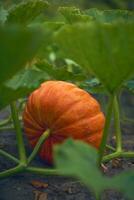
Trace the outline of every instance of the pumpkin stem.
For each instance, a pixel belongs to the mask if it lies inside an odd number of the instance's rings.
[[[50,133],[50,131],[48,128],[40,137],[36,145],[33,150],[33,151],[29,157],[28,160],[28,164],[32,161],[39,151],[41,147],[45,140],[49,137]]]

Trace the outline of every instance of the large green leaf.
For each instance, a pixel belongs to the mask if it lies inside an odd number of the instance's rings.
[[[55,36],[55,40],[59,46],[62,52],[64,52],[64,56],[70,58],[78,63],[90,73],[93,72],[102,82],[109,92],[113,92],[121,86],[122,82],[130,77],[134,72],[134,61],[133,57],[134,47],[134,23],[126,23],[117,21],[119,22],[110,24],[108,23],[99,23],[95,22],[75,24],[71,25],[67,25],[58,31]]]
[[[30,93],[38,87],[39,87],[40,83],[44,81],[46,77],[45,74],[38,70],[33,68],[28,68],[30,69],[24,69],[19,72],[9,80],[5,82],[5,83],[0,86],[0,109],[4,108],[7,105],[12,101],[16,100],[20,98],[24,97]]]
[[[109,184],[106,176],[105,178],[98,168],[97,165],[98,154],[96,150],[92,147],[79,141],[74,142],[72,139],[68,139],[64,144],[55,147],[55,163],[60,173],[65,175],[74,176],[81,179],[85,184],[97,194],[103,191],[104,188]]]
[[[126,171],[119,174],[115,176],[111,179],[111,188],[114,188],[119,191],[123,193],[124,193],[125,196],[129,199],[133,200],[134,194],[134,170],[128,170],[130,171]]]
[[[0,27],[0,83],[11,77],[11,76],[15,74],[15,72],[20,70],[21,68],[25,66],[26,62],[27,62],[33,58],[37,52],[37,51],[41,45],[43,37],[43,35],[42,31],[38,28],[39,29],[33,28],[25,29],[21,27],[17,26],[2,26],[4,27]]]
[[[19,5],[13,6],[10,10],[9,8],[9,13],[7,17],[7,23],[18,23],[22,25],[22,24],[25,25],[29,24],[31,22],[38,16],[45,11],[48,6],[48,3],[46,1],[42,0],[30,0],[28,1],[22,1],[24,2],[17,4]]]
[[[74,176],[80,179],[87,187],[93,191],[94,191],[95,195],[98,195],[103,191],[107,189],[115,189],[124,193],[126,197],[133,200],[134,194],[134,172],[130,170],[130,171],[120,173],[119,175],[114,176],[110,178],[105,175],[103,175],[97,166],[98,153],[97,150],[87,144],[84,143],[80,141],[73,141],[72,139],[68,139],[66,142],[61,145],[57,146],[55,146],[55,163],[57,168],[62,175],[73,176]]]

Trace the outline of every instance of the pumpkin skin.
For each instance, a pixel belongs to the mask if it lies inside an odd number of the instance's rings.
[[[104,114],[101,111],[99,103],[87,92],[79,88],[75,85],[67,82],[61,81],[48,81],[45,82],[29,96],[28,101],[25,107],[23,115],[24,127],[25,132],[32,147],[34,147],[38,140],[41,135],[45,130],[50,129],[50,135],[43,144],[39,153],[41,158],[51,164],[53,163],[53,148],[54,144],[58,144],[63,142],[67,138],[71,137],[74,139],[81,140],[97,148],[99,147],[101,141],[105,120]]]

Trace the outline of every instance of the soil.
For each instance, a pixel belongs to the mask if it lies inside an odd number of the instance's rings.
[[[12,177],[0,180],[0,200],[7,200],[11,199],[18,200],[94,200],[93,196],[84,185],[77,180],[70,178],[55,176],[42,176],[25,173],[20,174],[12,176]],[[17,146],[15,136],[15,130],[4,130],[0,132],[0,147],[10,153],[17,156]],[[130,169],[134,169],[134,159],[120,159],[113,162],[109,161],[106,165],[107,169],[107,175],[111,176],[120,172],[124,170]],[[134,124],[130,123],[122,122],[122,129],[124,145],[124,149],[129,150],[134,150],[134,136],[133,132],[134,128]],[[122,104],[124,105],[125,111],[129,116],[133,117],[131,113],[134,113],[134,97],[128,93],[124,93]],[[106,191],[102,196],[102,200],[126,200],[123,195],[115,191]],[[0,156],[0,171],[13,167],[13,163],[8,161],[4,158]],[[35,160],[32,164],[36,166],[45,167],[49,167],[37,156]],[[42,182],[49,185],[46,187],[39,188],[32,184],[33,181],[37,181]],[[0,118],[5,118],[8,112],[8,109],[5,110],[0,113]],[[28,146],[26,138],[25,139],[25,143],[28,155],[31,151]],[[115,144],[114,137],[111,136],[110,143]],[[115,131],[110,131],[113,133]]]

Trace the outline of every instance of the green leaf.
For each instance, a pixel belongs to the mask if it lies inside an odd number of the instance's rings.
[[[45,73],[44,75],[41,71],[37,71],[39,70],[32,68],[28,68],[30,69],[24,69],[19,72],[9,80],[5,82],[5,83],[0,86],[0,109],[4,108],[7,105],[12,101],[16,100],[20,98],[24,97],[30,93],[38,87],[39,87],[40,83],[44,81],[45,79]]]
[[[93,93],[98,93],[96,94],[100,93],[103,94],[101,93],[106,93],[106,91],[104,87],[97,78],[91,78],[93,79],[86,80],[82,82],[81,82],[79,86],[85,90],[89,92],[95,94]]]
[[[46,1],[42,0],[28,0],[30,1],[25,1],[15,6],[10,9],[9,8],[9,13],[7,17],[7,23],[17,23],[21,24],[26,25],[30,23],[38,16],[45,11],[46,11],[47,6],[48,8],[48,3]]]
[[[70,58],[76,62],[86,70],[90,75],[92,71],[100,80],[104,85],[108,91],[112,93],[120,87],[123,81],[129,78],[134,72],[134,61],[133,57],[134,47],[134,23],[126,23],[117,21],[118,22],[111,24],[93,22],[68,25],[65,26],[57,32],[55,36],[55,40],[59,46],[61,51],[64,52],[64,57]]]
[[[72,7],[61,7],[60,6],[59,11],[65,18],[68,23],[72,24],[78,22],[87,22],[91,20],[93,18],[87,15],[84,15],[78,8]]]
[[[72,72],[68,71],[67,67],[65,66],[61,67],[57,67],[52,65],[45,61],[41,62],[40,62],[36,64],[36,67],[43,71],[47,73],[51,80],[52,79],[67,81],[70,81],[68,80],[75,81],[80,81],[85,79],[85,75],[81,73],[75,74]]]
[[[124,193],[125,197],[127,197],[129,199],[133,200],[134,194],[134,171],[132,170],[128,170],[130,171],[123,172],[119,174],[112,178],[111,185],[111,187],[116,189],[121,192]]]
[[[40,28],[33,28],[25,29],[21,27],[17,26],[2,26],[4,27],[0,27],[0,70],[1,68],[0,75],[0,83],[11,77],[13,75],[23,67],[24,67],[27,62],[33,58],[37,52],[41,44],[43,38],[43,34]]]
[[[129,21],[134,21],[134,12],[126,10],[120,10],[118,9],[114,10],[116,9],[110,10],[100,10],[96,8],[92,8],[90,9],[85,11],[84,13],[92,17],[92,19],[96,20],[96,21],[109,23],[114,22],[118,20]]]
[[[80,179],[86,186],[94,192],[97,196],[107,189],[114,189],[124,193],[125,196],[132,200],[133,200],[134,194],[134,171],[130,170],[126,172],[123,172],[110,178],[105,175],[102,174],[100,170],[97,166],[98,154],[97,150],[92,147],[89,145],[80,141],[73,141],[72,139],[68,139],[61,145],[55,146],[54,151],[54,158],[56,166],[59,171],[62,175],[73,176]]]
[[[68,139],[65,143],[59,146],[55,146],[55,162],[56,166],[61,174],[67,175],[70,176],[74,176],[81,179],[85,184],[97,194],[98,194],[103,191],[103,190],[108,184],[108,179],[105,177],[103,175],[99,170],[97,166],[98,153],[97,152],[94,148],[80,141],[75,141],[75,143],[72,139]]]

